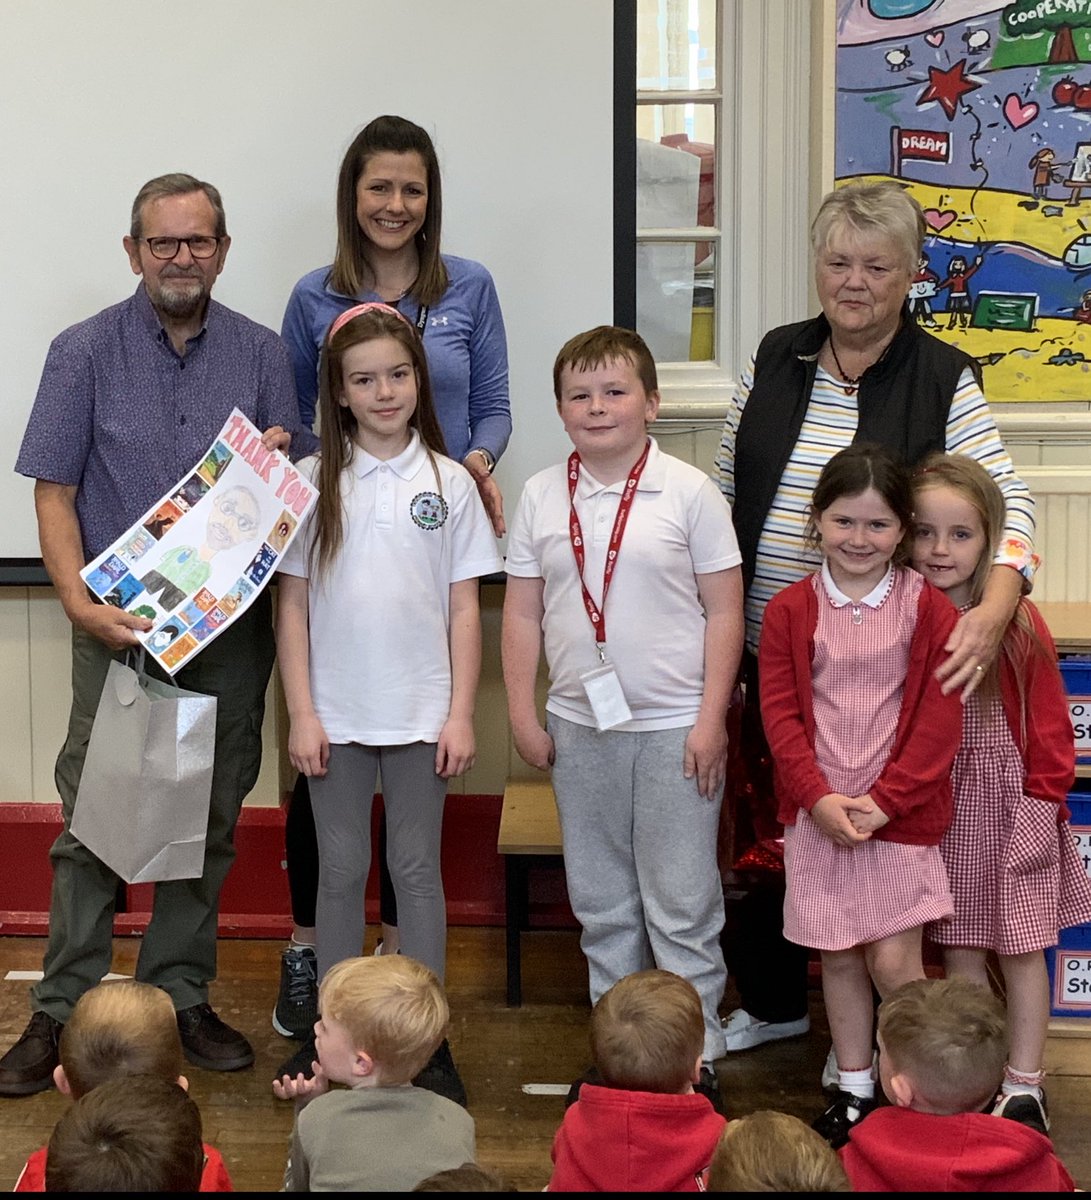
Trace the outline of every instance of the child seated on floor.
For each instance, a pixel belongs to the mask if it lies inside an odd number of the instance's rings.
[[[551,1149],[554,1167],[548,1191],[696,1191],[726,1122],[706,1097],[693,1091],[701,1070],[705,1027],[700,997],[691,983],[670,972],[656,969],[632,973],[611,986],[596,1002],[591,1017],[591,1054],[602,1085],[585,1082],[566,1112]]]
[[[855,1191],[1075,1191],[1073,1179],[1053,1151],[1050,1139],[1017,1119],[1013,1108],[1000,1117],[990,1112],[1001,1083],[1008,1050],[1005,1008],[992,991],[961,977],[918,980],[901,985],[880,1005],[878,1021],[879,1069],[881,1085],[892,1106],[876,1109],[852,1129],[840,1157]]]
[[[151,1075],[188,1090],[188,1082],[182,1073],[183,1053],[174,1006],[166,992],[151,985],[130,979],[100,983],[81,995],[61,1033],[59,1043],[59,1064],[53,1072],[57,1090],[77,1101],[109,1081]],[[199,1191],[233,1191],[231,1179],[218,1151],[206,1144]],[[37,1192],[45,1191],[49,1148],[44,1146],[30,1156],[16,1184],[14,1191]]]
[[[329,968],[319,988],[319,1018],[315,1026],[317,1058],[312,1078],[284,1076],[272,1086],[279,1099],[296,1099],[297,1109],[285,1179],[285,1191],[410,1191],[424,1178],[475,1160],[474,1121],[464,1108],[445,1097],[411,1083],[447,1035],[449,1008],[439,979],[425,965],[402,955],[348,958]],[[345,1087],[330,1091],[330,1083]]]
[[[837,1153],[821,1135],[797,1117],[782,1112],[761,1110],[729,1122],[721,1134],[707,1176],[706,1190],[720,1192],[850,1192],[852,1188]]]
[[[44,1189],[49,1192],[194,1192],[200,1190],[205,1162],[199,1109],[181,1085],[156,1076],[133,1076],[106,1081],[76,1101],[57,1122],[49,1142]]]

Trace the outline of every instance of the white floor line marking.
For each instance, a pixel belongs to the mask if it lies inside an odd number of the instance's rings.
[[[17,981],[34,982],[42,980],[43,976],[43,971],[32,971],[10,970],[3,976],[6,981]],[[131,978],[132,976],[110,973],[103,977],[107,981],[125,979]]]
[[[570,1084],[530,1083],[525,1083],[521,1089],[524,1094],[531,1095],[567,1095],[570,1089]]]

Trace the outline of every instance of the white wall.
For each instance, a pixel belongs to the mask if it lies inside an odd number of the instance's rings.
[[[215,297],[277,330],[291,286],[305,271],[330,261],[334,242],[334,190],[342,153],[361,126],[379,113],[398,113],[428,128],[437,144],[444,180],[444,250],[483,261],[495,277],[508,330],[515,437],[498,475],[511,506],[525,477],[565,452],[551,393],[552,358],[569,335],[612,317],[612,0],[190,0],[184,5],[140,0],[5,0],[0,5],[0,164],[0,251],[5,289],[0,334],[0,401],[11,431],[0,457],[0,557],[38,557],[29,482],[14,475],[13,466],[49,342],[61,329],[126,296],[136,285],[121,247],[133,196],[147,178],[179,169],[209,180],[222,189],[233,245]]]

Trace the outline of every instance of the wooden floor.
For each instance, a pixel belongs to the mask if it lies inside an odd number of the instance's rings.
[[[492,928],[452,928],[449,941],[448,991],[452,1010],[451,1044],[466,1084],[476,1127],[479,1162],[501,1173],[518,1190],[540,1190],[549,1180],[551,1139],[563,1115],[563,1096],[528,1092],[527,1084],[567,1084],[588,1066],[586,972],[575,933],[537,931],[523,936],[524,1006],[514,1010],[505,1005],[504,930]],[[296,1046],[273,1032],[269,1018],[276,996],[281,942],[223,939],[220,950],[220,974],[211,999],[222,1016],[250,1036],[258,1056],[255,1068],[228,1075],[190,1069],[191,1092],[202,1109],[206,1140],[221,1150],[238,1190],[271,1191],[280,1187],[292,1114],[291,1105],[274,1100],[269,1086],[275,1068]],[[823,1107],[818,1082],[829,1045],[820,992],[812,993],[812,1032],[807,1036],[721,1059],[717,1067],[729,1116],[772,1107],[812,1120]],[[1049,1096],[1055,1147],[1082,1189],[1091,1188],[1091,1037],[1051,1037],[1047,1053]],[[25,1099],[0,1099],[0,1190],[11,1188],[27,1155],[45,1142],[66,1101],[52,1090]],[[27,982],[7,979],[7,972],[39,970],[44,943],[40,939],[0,938],[0,1046],[6,1048],[20,1033],[29,1015]],[[131,973],[138,941],[119,938],[115,944],[114,971]],[[730,989],[723,1004],[726,1012],[735,998]]]

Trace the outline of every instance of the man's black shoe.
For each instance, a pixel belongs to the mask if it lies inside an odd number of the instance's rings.
[[[35,1011],[18,1041],[0,1059],[0,1096],[20,1096],[38,1093],[54,1085],[53,1073],[59,1062],[58,1047],[59,1038],[63,1025],[43,1011]]]
[[[196,1066],[212,1071],[234,1071],[251,1065],[254,1061],[254,1052],[246,1038],[221,1020],[208,1003],[202,1003],[177,1011],[176,1016],[185,1058]]]

